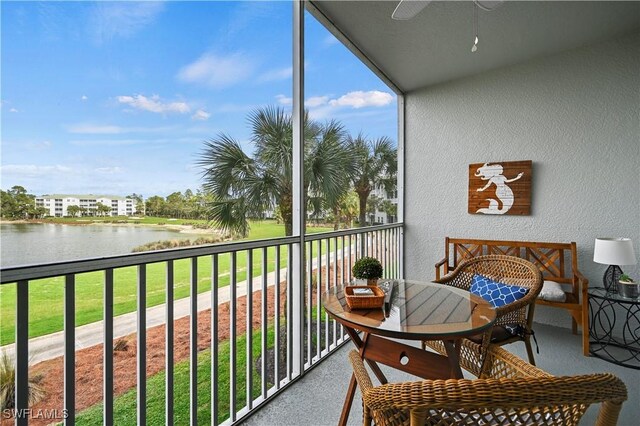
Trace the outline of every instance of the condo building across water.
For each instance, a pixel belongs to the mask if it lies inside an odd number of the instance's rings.
[[[84,195],[69,195],[56,194],[52,195],[44,195],[35,198],[36,207],[43,207],[48,210],[48,215],[57,217],[70,216],[68,209],[71,206],[76,206],[82,209],[75,215],[90,216],[102,215],[113,216],[130,216],[136,213],[136,200],[119,196],[99,195],[88,194]],[[110,208],[110,212],[106,212],[102,213],[98,211],[98,202]]]

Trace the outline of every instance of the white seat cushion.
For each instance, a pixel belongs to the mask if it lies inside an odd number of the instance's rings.
[[[543,287],[541,291],[538,296],[538,298],[549,301],[560,302],[566,302],[566,295],[562,287],[559,283],[553,281],[545,280],[543,283]]]

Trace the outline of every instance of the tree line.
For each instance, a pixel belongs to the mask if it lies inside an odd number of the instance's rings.
[[[36,207],[35,200],[35,195],[29,194],[24,187],[17,185],[6,191],[0,189],[0,214],[2,218],[15,219],[35,219],[44,217],[49,212],[45,207]]]
[[[145,203],[145,214],[151,216],[167,217],[185,219],[208,219],[207,214],[207,204],[213,201],[213,197],[202,189],[198,189],[194,193],[190,188],[183,192],[178,191],[171,194],[166,197],[155,195],[148,198]]]

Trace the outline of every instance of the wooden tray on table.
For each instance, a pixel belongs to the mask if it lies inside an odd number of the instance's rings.
[[[385,295],[384,291],[376,286],[346,286],[344,292],[347,304],[352,309],[370,309],[381,308],[384,304]],[[370,289],[373,294],[367,295],[357,294],[362,289]]]

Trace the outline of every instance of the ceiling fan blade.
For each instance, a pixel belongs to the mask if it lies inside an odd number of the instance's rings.
[[[396,7],[392,15],[392,19],[397,20],[409,20],[415,16],[432,1],[430,0],[401,0]]]

